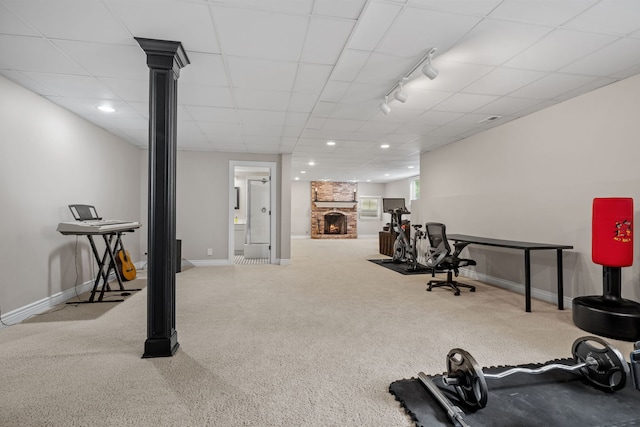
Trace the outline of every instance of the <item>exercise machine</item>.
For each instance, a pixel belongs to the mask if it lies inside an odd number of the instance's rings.
[[[411,233],[407,226],[408,222],[402,219],[402,215],[411,213],[405,208],[395,208],[389,211],[391,215],[391,223],[392,229],[396,232],[397,236],[394,242],[392,261],[395,263],[407,263],[409,271],[418,269],[418,254],[417,245],[424,236],[424,232],[421,229],[423,224],[413,224],[411,225],[414,230],[412,238]]]

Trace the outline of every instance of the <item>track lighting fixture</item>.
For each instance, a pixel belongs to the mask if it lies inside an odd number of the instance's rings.
[[[433,81],[438,75],[438,70],[434,68],[431,62],[434,54],[437,50],[437,48],[430,48],[424,56],[412,67],[410,71],[405,74],[391,89],[385,96],[384,101],[379,106],[380,110],[386,115],[392,110],[388,103],[388,97],[393,93],[396,100],[404,104],[408,99],[408,94],[404,91],[403,84],[412,78],[414,72],[420,68],[423,74]]]
[[[385,115],[389,113],[391,110],[391,109],[388,104],[388,96],[385,96],[385,100],[380,105],[380,109]]]

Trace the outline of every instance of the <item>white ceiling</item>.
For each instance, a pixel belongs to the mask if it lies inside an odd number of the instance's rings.
[[[179,149],[252,153],[292,153],[292,174],[302,180],[319,180],[388,182],[418,174],[420,153],[450,143],[640,72],[640,0],[0,0],[0,73],[18,83],[136,145],[148,146],[148,72],[145,55],[133,37],[181,41],[192,63],[182,70],[178,84],[178,143]],[[435,80],[416,75],[404,86],[410,97],[405,104],[390,99],[391,112],[385,116],[378,107],[387,92],[433,47],[438,48],[432,63],[441,72]],[[110,103],[118,111],[106,115],[95,108]],[[495,121],[481,122],[494,114],[501,117]],[[328,139],[337,143],[327,147]]]

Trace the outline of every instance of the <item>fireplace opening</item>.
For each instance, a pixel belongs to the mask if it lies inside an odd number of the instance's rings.
[[[337,212],[331,212],[324,215],[324,234],[347,234],[347,218],[344,214]]]

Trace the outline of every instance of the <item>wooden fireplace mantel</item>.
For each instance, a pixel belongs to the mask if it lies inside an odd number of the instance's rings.
[[[353,208],[357,205],[357,201],[314,201],[315,206],[319,208]]]

